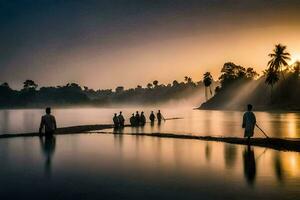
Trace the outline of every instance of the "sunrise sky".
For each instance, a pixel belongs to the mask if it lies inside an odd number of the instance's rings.
[[[40,85],[61,85],[71,81],[93,88],[114,88],[120,85],[127,87],[134,87],[139,84],[144,86],[156,79],[163,83],[171,82],[175,79],[181,80],[187,75],[192,77],[195,81],[199,81],[205,71],[210,71],[216,80],[224,62],[230,61],[248,67],[253,67],[260,73],[266,66],[268,59],[267,55],[272,51],[274,44],[279,43],[285,44],[292,55],[292,62],[300,58],[300,0],[294,0],[148,0],[110,0],[60,1],[0,0],[0,83],[6,81],[14,88],[20,88],[24,79],[33,79]]]

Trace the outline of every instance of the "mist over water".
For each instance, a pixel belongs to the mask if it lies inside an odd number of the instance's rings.
[[[123,110],[126,125],[128,124],[130,115],[138,111],[144,111],[149,123],[149,115],[152,110],[155,112],[160,108],[165,118],[183,118],[175,120],[168,120],[159,126],[156,123],[153,127],[148,123],[142,128],[125,128],[123,132],[144,132],[149,133],[154,132],[199,135],[205,136],[209,135],[214,136],[231,136],[242,137],[244,130],[241,128],[243,112],[237,111],[195,110],[191,107],[181,107],[177,106],[163,107],[158,106],[154,107],[145,107],[141,106],[136,108],[131,107],[105,108],[77,108],[53,109],[53,113],[56,117],[58,127],[75,126],[79,125],[100,124],[112,124],[112,120],[113,114]],[[276,137],[287,137],[296,138],[300,137],[300,113],[266,112],[255,112],[259,126],[264,129],[269,136]],[[17,110],[0,110],[0,134],[8,133],[12,134],[16,133],[37,132],[40,122],[40,118],[43,114],[45,110],[37,109],[21,109]],[[255,137],[264,137],[257,128],[255,131]],[[109,133],[113,130],[107,130]]]

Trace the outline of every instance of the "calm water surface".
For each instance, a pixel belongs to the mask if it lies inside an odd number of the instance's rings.
[[[148,123],[143,129],[139,128],[125,128],[124,132],[159,132],[185,134],[200,135],[229,136],[239,136],[243,135],[243,131],[241,128],[242,112],[232,111],[209,111],[193,110],[190,108],[182,108],[174,107],[172,108],[161,108],[163,114],[166,118],[181,117],[184,119],[176,120],[169,120],[159,126],[151,126]],[[266,131],[268,135],[276,137],[289,137],[293,138],[300,137],[300,113],[266,112],[256,112],[258,124]],[[68,126],[94,124],[112,124],[112,114],[119,111],[120,109],[80,108],[68,109],[54,109],[53,112],[57,119],[58,125],[59,127]],[[25,109],[23,110],[0,110],[0,134],[9,133],[20,133],[37,131],[40,121],[40,117],[44,112],[43,110],[35,109]],[[145,111],[147,118],[152,108],[122,108],[123,112],[126,118],[128,124],[130,115],[137,110],[141,111]],[[263,137],[263,135],[256,129],[256,137]]]
[[[121,135],[81,134],[83,135],[72,135],[56,136],[55,140],[44,141],[37,137],[0,139],[0,199],[120,199],[266,199],[300,199],[300,153],[282,152],[261,148],[247,148],[246,146],[230,145],[222,143],[187,140]]]

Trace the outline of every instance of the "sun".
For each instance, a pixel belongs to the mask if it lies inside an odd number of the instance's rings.
[[[294,64],[296,61],[300,61],[300,54],[291,54],[291,58],[288,63],[290,65]]]

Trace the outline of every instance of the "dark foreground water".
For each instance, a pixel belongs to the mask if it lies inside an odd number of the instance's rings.
[[[37,137],[31,138],[0,139],[0,199],[115,199],[244,199],[300,199],[300,153],[282,152],[261,148],[248,148],[243,146],[212,142],[135,136],[119,135],[81,134],[83,135],[72,135],[56,136],[55,140],[44,141]]]

